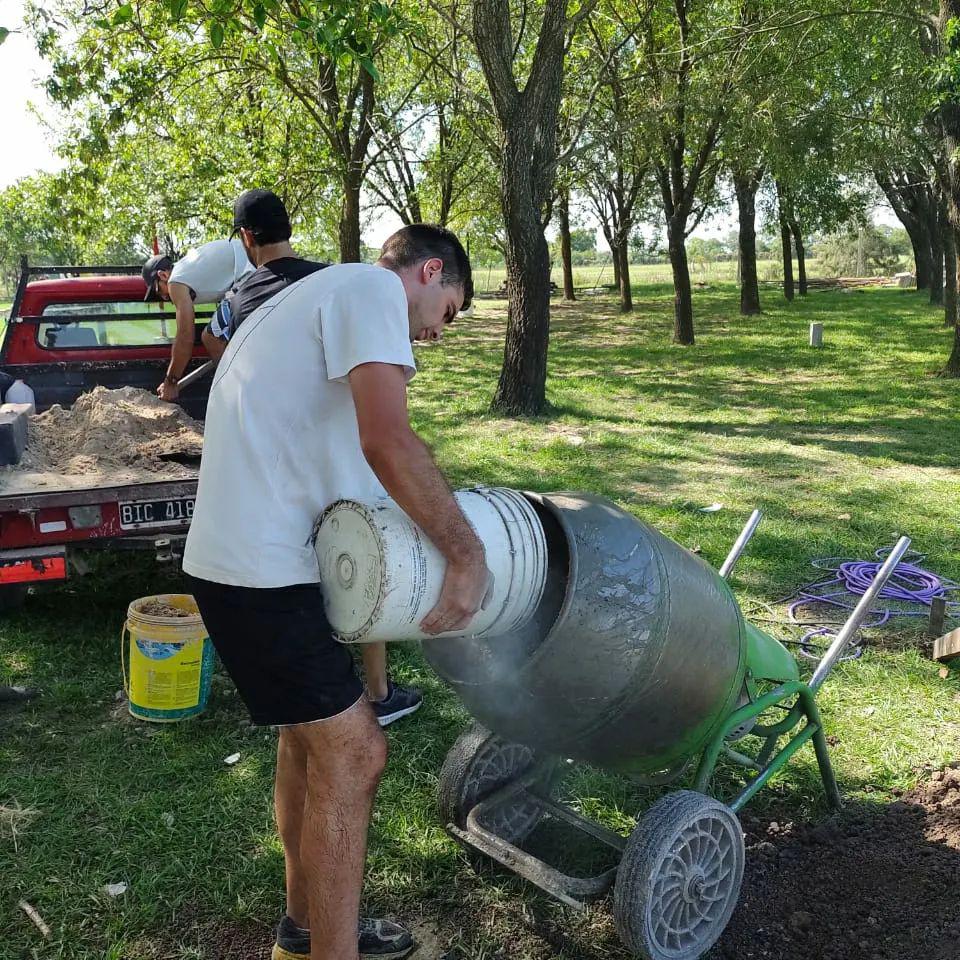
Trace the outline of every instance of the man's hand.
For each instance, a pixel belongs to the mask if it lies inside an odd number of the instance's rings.
[[[165,379],[158,387],[156,391],[159,398],[167,402],[175,402],[179,396],[179,386]]]
[[[437,603],[421,622],[420,626],[423,631],[431,635],[464,630],[479,610],[484,609],[492,596],[494,581],[493,575],[486,566],[485,560],[478,563],[461,564],[451,563],[447,565],[440,597]]]

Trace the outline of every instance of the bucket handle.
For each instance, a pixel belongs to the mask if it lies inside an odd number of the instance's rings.
[[[125,621],[121,630],[120,638],[121,654],[121,669],[124,694],[129,698],[129,687],[127,675],[126,658],[125,654],[126,646],[126,639],[129,633],[128,622]]]

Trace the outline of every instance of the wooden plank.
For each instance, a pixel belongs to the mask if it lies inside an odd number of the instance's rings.
[[[958,628],[938,638],[934,644],[933,658],[938,661],[942,662],[951,660],[956,657],[960,656],[960,628]]]

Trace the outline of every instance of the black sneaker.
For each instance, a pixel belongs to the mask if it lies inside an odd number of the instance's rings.
[[[400,925],[387,920],[361,918],[359,926],[359,952],[361,956],[367,956],[385,958],[400,958],[413,948],[414,942],[412,935]]]
[[[271,960],[310,960],[310,931],[299,927],[285,914],[277,927],[276,939],[271,955]]]
[[[413,948],[414,942],[410,933],[397,924],[384,920],[362,918],[359,923],[358,938],[359,953],[363,956],[374,956],[389,960],[403,956]],[[272,960],[310,960],[310,931],[295,925],[286,914],[278,925],[276,939],[271,955]]]
[[[377,717],[379,725],[383,727],[418,710],[423,703],[423,693],[418,689],[394,685],[392,681],[388,681],[388,696],[382,701],[371,701],[371,705]]]

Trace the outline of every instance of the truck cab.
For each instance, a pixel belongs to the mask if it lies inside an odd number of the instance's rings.
[[[164,376],[175,331],[175,313],[169,304],[143,301],[146,291],[139,266],[29,266],[24,257],[15,296],[0,347],[0,371],[27,384],[33,389],[38,414],[55,404],[70,407],[80,395],[102,385],[108,388],[132,386],[153,392]],[[151,549],[164,558],[176,557],[189,525],[196,491],[197,462],[186,479],[131,481],[101,473],[90,477],[71,475],[34,475],[0,469],[0,608],[14,606],[22,600],[30,585],[65,579],[70,571],[69,555],[76,549],[98,547]],[[194,419],[203,420],[212,377],[206,375],[182,391],[179,403]],[[199,338],[213,305],[198,305],[192,371],[208,358]]]
[[[57,403],[69,407],[79,395],[100,384],[109,388],[132,386],[155,391],[165,372],[175,331],[175,314],[171,304],[143,301],[146,291],[139,267],[59,266],[30,267],[23,259],[19,281],[0,351],[0,369],[14,378],[23,380],[34,390],[38,413]],[[211,378],[203,378],[185,391],[180,403],[194,418],[203,419]],[[199,339],[214,305],[198,305],[192,369],[208,359]]]

